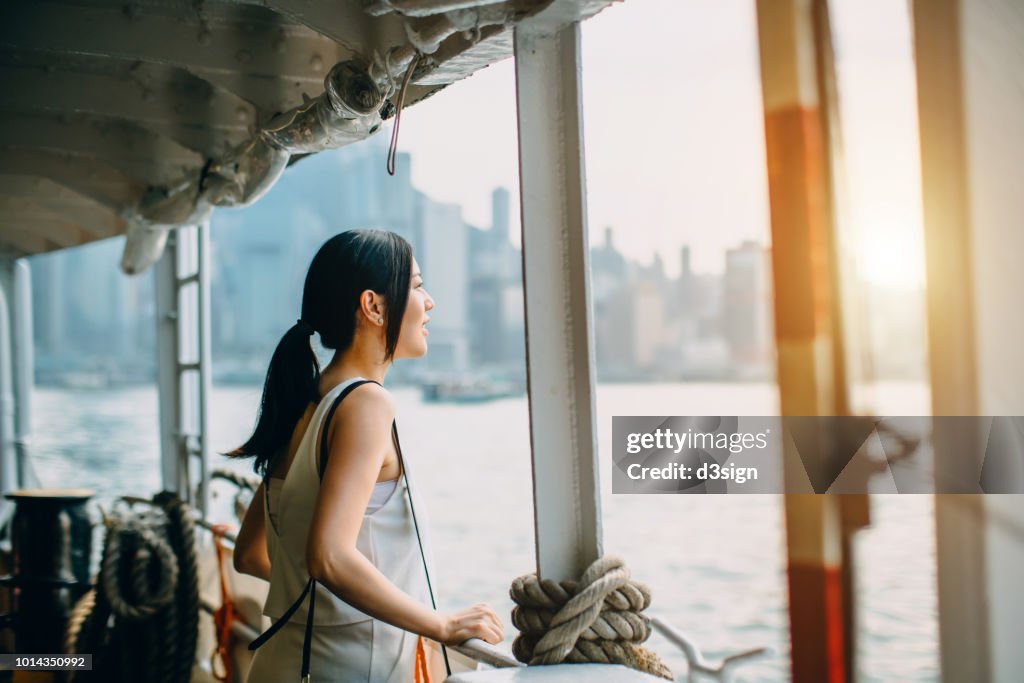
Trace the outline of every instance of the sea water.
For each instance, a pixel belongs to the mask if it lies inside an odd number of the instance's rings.
[[[777,389],[771,384],[688,384],[600,385],[597,394],[597,423],[605,552],[624,556],[633,576],[651,586],[653,598],[650,610],[686,634],[711,662],[745,649],[769,645],[775,653],[738,668],[735,681],[788,681],[789,645],[782,496],[770,495],[715,496],[611,495],[610,482],[611,415],[777,415]],[[415,460],[416,483],[429,511],[438,575],[435,579],[440,609],[454,609],[482,601],[490,603],[504,620],[509,645],[514,636],[508,587],[514,577],[535,570],[528,414],[525,397],[468,405],[422,403],[416,389],[394,389],[404,456]],[[932,497],[921,495],[872,496],[872,525],[857,535],[858,599],[858,681],[938,681],[936,584]],[[116,495],[152,495],[160,484],[156,387],[96,390],[37,389],[33,396],[33,435],[29,451],[45,486],[82,486],[98,490],[97,503],[108,506]],[[260,387],[214,387],[211,404],[210,437],[215,453],[240,445],[253,426]],[[685,657],[655,633],[647,643],[663,657],[681,681],[686,679]],[[243,472],[247,466],[214,454],[210,467],[232,466]],[[217,486],[214,491],[226,497],[230,490]]]

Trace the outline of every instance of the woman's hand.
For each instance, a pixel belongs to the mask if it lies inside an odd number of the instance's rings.
[[[439,640],[447,646],[456,646],[471,638],[479,638],[491,644],[498,644],[504,640],[504,630],[500,619],[491,607],[484,603],[478,603],[472,607],[456,612],[442,615],[442,629]]]

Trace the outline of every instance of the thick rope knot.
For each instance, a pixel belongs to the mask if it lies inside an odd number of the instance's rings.
[[[649,619],[640,613],[650,605],[650,590],[646,585],[632,580],[623,560],[615,556],[605,556],[597,560],[587,568],[579,582],[542,580],[535,574],[520,575],[511,585],[510,596],[517,606],[512,610],[512,622],[520,632],[513,644],[513,653],[518,660],[532,665],[555,664],[563,662],[584,663],[588,662],[620,664],[672,680],[672,673],[656,655],[640,645],[650,636]]]
[[[104,588],[108,599],[115,613],[127,619],[142,619],[150,617],[172,600],[178,579],[178,563],[173,550],[165,540],[146,525],[134,520],[119,520],[108,533],[101,569]]]

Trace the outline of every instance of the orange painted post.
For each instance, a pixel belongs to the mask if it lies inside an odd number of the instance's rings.
[[[769,188],[778,373],[782,414],[792,416],[845,414],[847,409],[834,251],[831,141],[835,116],[829,109],[834,94],[827,6],[823,0],[759,0],[757,7]],[[806,491],[785,496],[792,671],[794,683],[842,683],[853,679],[852,568],[848,563],[849,533],[856,527],[851,511],[866,520],[866,501],[813,494],[800,460],[786,453],[784,469],[787,491]],[[819,448],[827,450],[830,444],[824,439]]]

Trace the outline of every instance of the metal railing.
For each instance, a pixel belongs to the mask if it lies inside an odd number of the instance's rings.
[[[682,650],[688,662],[689,668],[689,675],[699,674],[717,681],[727,683],[731,680],[734,670],[738,665],[749,662],[752,658],[772,654],[772,649],[768,647],[756,648],[727,656],[717,665],[713,665],[708,662],[695,644],[680,632],[659,617],[653,616],[649,618],[654,629],[671,642]]]
[[[682,651],[688,662],[688,672],[691,677],[695,674],[723,683],[728,683],[737,667],[757,657],[769,655],[773,652],[770,647],[761,647],[748,650],[724,657],[717,665],[707,661],[697,645],[678,630],[658,616],[651,616],[650,621],[653,629]],[[525,667],[506,650],[479,639],[471,639],[452,649],[474,660],[492,667],[499,668]],[[247,624],[235,620],[232,628],[238,636],[251,640],[260,634]],[[212,531],[215,525],[199,517],[196,522],[199,526]],[[224,532],[223,537],[233,545],[236,539],[236,533]],[[204,602],[201,608],[212,614],[216,608]]]

